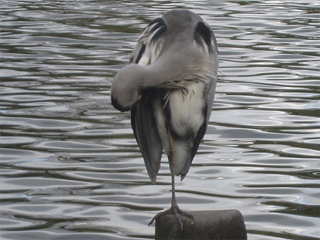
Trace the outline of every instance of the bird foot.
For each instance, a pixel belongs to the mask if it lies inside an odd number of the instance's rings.
[[[160,212],[153,217],[151,221],[150,221],[148,225],[150,226],[156,219],[163,215],[168,214],[174,214],[180,226],[181,232],[183,229],[183,223],[180,215],[190,218],[193,220],[194,220],[194,217],[190,214],[181,210],[180,210],[178,206],[172,206],[170,209]]]

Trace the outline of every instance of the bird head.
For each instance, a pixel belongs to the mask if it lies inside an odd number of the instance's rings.
[[[127,111],[131,110],[132,106],[140,99],[140,92],[142,83],[144,76],[143,71],[144,73],[144,67],[137,64],[130,64],[119,71],[116,75],[113,81],[111,89],[111,100],[114,107],[120,111]]]

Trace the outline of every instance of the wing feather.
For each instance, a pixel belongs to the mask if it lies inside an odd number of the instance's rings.
[[[142,155],[144,159],[147,171],[152,182],[155,182],[160,167],[162,152],[162,145],[161,141],[156,124],[153,108],[153,104],[151,104],[152,90],[143,93],[139,102],[132,108],[131,113],[131,123],[134,134],[140,148]]]
[[[142,90],[140,99],[131,110],[131,123],[134,134],[140,148],[146,167],[147,171],[152,182],[155,182],[160,166],[163,147],[156,123],[152,101],[155,93],[151,88]],[[162,46],[161,41],[159,41],[160,37],[166,30],[166,26],[162,18],[157,18],[146,27],[142,33],[130,59],[130,63],[135,63],[143,65],[148,65],[158,57]]]

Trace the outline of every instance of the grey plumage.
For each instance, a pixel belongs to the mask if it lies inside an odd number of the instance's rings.
[[[130,59],[130,64],[119,71],[113,81],[111,91],[112,103],[114,107],[121,111],[131,110],[131,122],[135,137],[141,150],[150,179],[155,183],[160,166],[161,157],[163,148],[168,156],[172,175],[181,175],[182,180],[189,170],[191,164],[206,130],[211,113],[217,79],[218,61],[218,55],[217,44],[213,33],[209,26],[196,14],[187,10],[171,10],[153,21],[145,28],[141,35]],[[173,192],[174,190],[174,176],[173,178]]]

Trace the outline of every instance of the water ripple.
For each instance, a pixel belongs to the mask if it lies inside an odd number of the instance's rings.
[[[152,1],[135,3],[127,1],[8,1],[1,6],[1,55],[0,84],[1,102],[0,111],[1,139],[0,146],[1,204],[1,239],[154,239],[154,228],[146,225],[156,213],[169,207],[171,200],[169,166],[165,156],[156,184],[151,184],[130,126],[130,114],[117,112],[110,104],[110,86],[114,74],[126,64],[143,27],[166,10],[177,8],[187,8],[199,13],[212,27],[219,43],[220,59],[220,74],[215,102],[206,135],[185,181],[177,183],[177,197],[181,208],[185,210],[239,209],[244,216],[250,239],[297,239],[316,240],[319,235],[319,187],[320,123],[319,26],[320,6],[318,1],[216,1]]]

